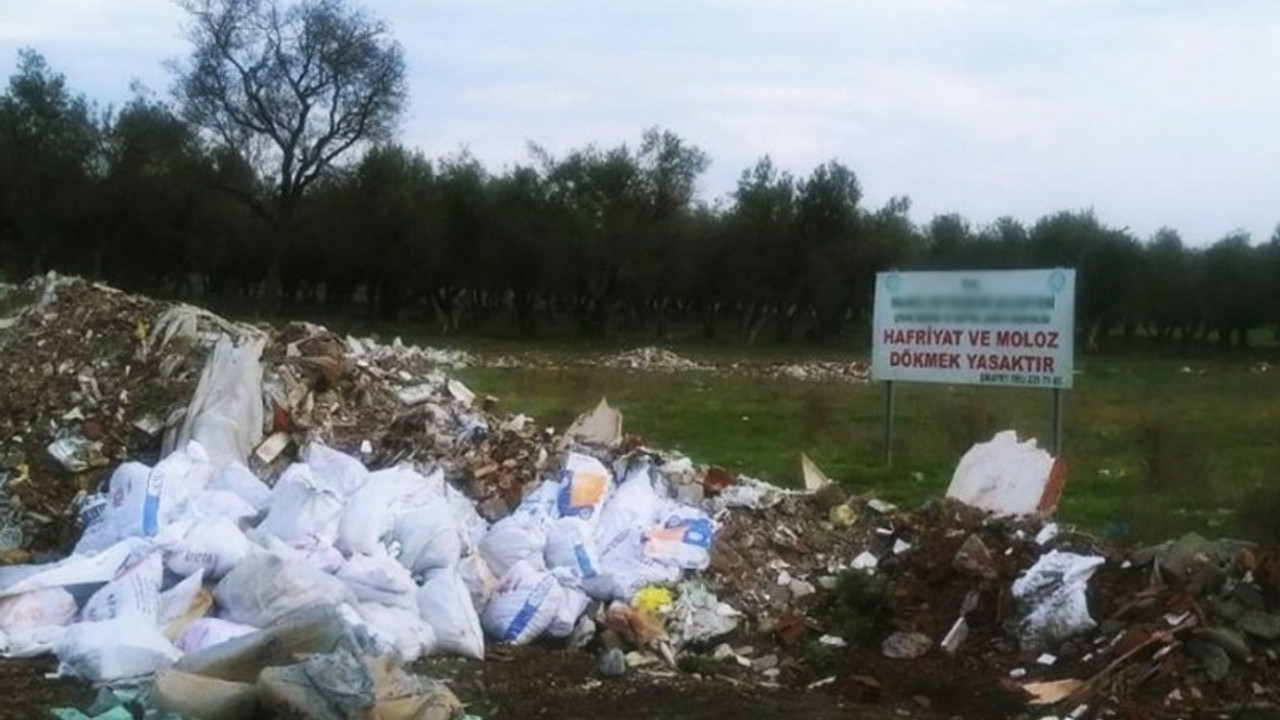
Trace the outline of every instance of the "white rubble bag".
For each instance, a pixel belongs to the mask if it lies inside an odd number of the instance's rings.
[[[565,601],[564,591],[556,577],[550,573],[536,568],[527,562],[521,561],[516,563],[502,579],[486,607],[481,618],[482,627],[489,635],[502,641],[517,645],[528,643],[543,633],[552,624]]]
[[[546,634],[555,638],[562,638],[569,637],[573,632],[579,619],[590,605],[592,599],[587,594],[578,588],[566,585],[562,581],[563,600],[546,630]]]
[[[544,551],[547,541],[546,531],[543,525],[544,519],[531,514],[513,514],[492,525],[479,544],[479,552],[495,575],[502,578],[517,562],[524,561],[539,569],[545,569]]]
[[[349,497],[363,486],[372,477],[366,467],[357,459],[318,442],[310,442],[305,452],[304,461],[316,476],[327,486],[336,490],[345,497]]]
[[[416,586],[408,570],[394,559],[384,554],[375,556],[355,554],[336,572],[336,577],[347,585],[361,603],[375,603],[417,612]]]
[[[462,492],[445,482],[444,496],[452,512],[455,524],[459,529],[463,543],[462,554],[472,553],[478,546],[480,541],[487,532],[490,526],[488,522],[477,511],[475,503]]]
[[[315,536],[307,536],[287,543],[275,537],[267,537],[260,545],[270,553],[297,560],[324,573],[335,574],[345,565],[346,560],[340,551],[324,540]]]
[[[1048,453],[1038,448],[1034,439],[1019,443],[1015,430],[998,432],[990,442],[975,444],[959,461],[947,492],[947,497],[1001,516],[1020,516],[1052,511],[1056,506],[1061,488],[1052,483],[1058,462]]]
[[[156,541],[164,553],[164,564],[171,572],[184,577],[201,570],[211,580],[220,579],[250,554],[252,544],[231,518],[215,518],[175,522],[161,531]]]
[[[367,481],[347,498],[335,544],[344,553],[376,554],[392,534],[397,515],[407,509],[427,504],[442,495],[443,472],[438,470],[428,478],[407,467],[396,467],[370,474]]]
[[[661,476],[654,472],[651,464],[646,458],[635,462],[626,472],[624,479],[602,508],[595,531],[596,546],[603,546],[611,543],[620,535],[632,529],[642,529],[658,524],[671,502],[667,496]]]
[[[398,559],[409,571],[416,575],[435,569],[455,566],[461,557],[463,549],[463,538],[448,502],[442,498],[432,498],[430,501],[402,512],[394,520],[392,537],[401,549]]]
[[[661,526],[647,529],[643,537],[643,549],[646,556],[666,563],[673,564],[683,569],[700,570],[706,569],[710,563],[710,549],[713,541],[714,527],[712,520],[700,509],[688,506],[678,506],[664,518]]]
[[[86,497],[80,504],[78,511],[78,518],[81,535],[72,552],[73,555],[91,555],[106,549],[119,540],[119,534],[115,526],[110,496],[106,492]],[[145,465],[137,464],[142,468],[149,470]]]
[[[164,569],[160,553],[153,552],[143,557],[135,558],[132,565],[123,569],[117,577],[98,590],[87,600],[81,613],[82,620],[94,622],[116,619],[128,619],[139,623],[154,626],[158,623],[160,611],[160,592]]]
[[[179,514],[180,519],[228,519],[240,527],[257,517],[259,511],[250,503],[233,492],[225,490],[212,490],[206,489],[187,501],[187,505]]]
[[[548,528],[544,556],[546,567],[553,569],[562,568],[572,571],[578,578],[589,579],[598,575],[600,571],[599,560],[591,524],[584,520],[574,517],[567,517],[554,520]]]
[[[256,632],[256,628],[217,618],[201,618],[188,625],[178,636],[175,641],[175,646],[185,654],[198,652],[233,639]]]
[[[55,651],[60,661],[60,669],[93,684],[108,683],[143,678],[172,665],[182,653],[168,641],[154,624],[136,617],[122,617],[99,622],[83,622],[69,626],[57,642]]]
[[[239,461],[228,465],[216,468],[206,487],[212,491],[227,491],[233,493],[250,504],[254,509],[260,512],[266,510],[269,506],[271,495],[271,488],[259,478],[246,466]]]
[[[296,541],[311,536],[317,537],[332,545],[337,538],[344,507],[344,500],[340,493],[317,478],[306,464],[295,463],[284,472],[273,489],[270,507],[266,517],[255,531],[255,536],[259,541],[271,535],[287,542]]]
[[[222,579],[214,588],[214,598],[221,610],[223,618],[239,623],[262,628],[293,611],[313,606],[334,606],[342,604],[357,604],[354,594],[342,581],[310,566],[298,559],[265,552],[251,554]]]
[[[1054,646],[1072,636],[1093,629],[1097,625],[1088,612],[1087,585],[1095,570],[1105,562],[1105,558],[1050,550],[1012,584],[1012,593],[1023,614],[1017,629],[1024,648],[1037,649]]]
[[[478,552],[473,552],[463,557],[457,565],[457,570],[471,597],[473,606],[477,612],[482,612],[498,585],[498,579]]]
[[[266,337],[253,337],[237,346],[230,337],[223,335],[218,340],[206,363],[177,437],[177,446],[181,447],[190,439],[198,440],[207,450],[210,461],[215,465],[222,466],[244,461],[261,440],[264,420],[261,355],[266,343]]]
[[[361,603],[357,609],[375,641],[386,651],[394,651],[402,662],[411,663],[429,654],[435,649],[436,641],[434,632],[429,623],[422,619],[417,609],[408,609],[397,607],[391,607],[378,603]]]
[[[683,572],[679,565],[647,556],[644,551],[643,531],[633,528],[619,535],[609,544],[599,549],[601,573],[595,577],[582,581],[582,589],[595,599],[605,601],[618,599],[629,602],[639,588],[650,584],[669,585],[679,580]]]
[[[29,566],[13,566],[0,569],[0,598],[53,587],[102,584],[111,581],[120,569],[134,556],[148,547],[148,542],[137,538],[126,538],[114,544],[102,552],[91,555],[73,555],[59,562],[47,565]]]
[[[562,472],[557,497],[557,515],[563,518],[578,518],[595,524],[611,489],[612,475],[608,469],[594,457],[570,452],[567,458]]]
[[[439,651],[479,660],[484,660],[484,639],[480,620],[469,593],[455,568],[444,568],[430,571],[417,594],[420,615],[431,627],[435,635],[436,647]]]
[[[10,636],[43,627],[65,626],[74,620],[79,610],[75,598],[62,587],[53,587],[0,599],[0,632]]]

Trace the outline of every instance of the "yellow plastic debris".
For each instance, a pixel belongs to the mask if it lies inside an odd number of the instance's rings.
[[[149,332],[148,324],[144,318],[139,317],[135,321],[135,325],[133,335],[136,341],[140,343],[145,342]]]
[[[674,596],[668,588],[657,586],[650,586],[639,589],[636,594],[633,601],[633,607],[644,613],[655,614],[663,608],[670,605],[674,602]]]
[[[829,513],[829,518],[834,525],[840,528],[846,528],[851,526],[857,522],[858,518],[858,511],[848,503],[845,503],[832,508]]]

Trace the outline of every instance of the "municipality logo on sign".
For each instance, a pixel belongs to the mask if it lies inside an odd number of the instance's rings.
[[[1051,291],[1055,294],[1060,293],[1064,288],[1066,284],[1066,278],[1065,273],[1060,270],[1052,272],[1049,279],[1049,284]]]
[[[891,293],[895,293],[900,289],[902,281],[900,275],[896,272],[892,272],[887,275],[885,281],[886,289]]]

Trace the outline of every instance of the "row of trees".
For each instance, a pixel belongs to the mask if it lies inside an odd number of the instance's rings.
[[[958,215],[938,216],[922,228],[911,223],[907,198],[869,208],[853,170],[833,160],[798,178],[762,159],[744,172],[730,197],[711,205],[698,200],[694,186],[710,162],[706,154],[673,132],[652,128],[633,146],[583,147],[558,156],[532,146],[527,161],[496,172],[465,154],[433,160],[394,142],[394,122],[404,103],[403,62],[385,27],[336,0],[309,0],[288,8],[266,0],[189,0],[193,54],[179,70],[172,103],[142,93],[118,111],[99,111],[33,51],[24,51],[0,103],[0,273],[14,279],[52,269],[104,279],[121,287],[219,302],[279,303],[294,311],[362,312],[379,319],[426,319],[448,333],[512,325],[526,336],[569,324],[596,338],[622,330],[663,335],[689,327],[708,337],[825,341],[867,324],[876,272],[889,268],[1004,268],[1065,266],[1078,268],[1078,324],[1089,345],[1142,336],[1158,343],[1247,343],[1249,330],[1280,323],[1280,231],[1264,244],[1233,234],[1202,249],[1189,247],[1168,228],[1145,240],[1108,226],[1089,212],[1062,211],[1027,226],[1007,217],[977,228]]]

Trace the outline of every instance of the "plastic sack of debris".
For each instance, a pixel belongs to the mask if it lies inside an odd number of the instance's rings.
[[[679,580],[683,572],[679,565],[650,557],[644,553],[644,532],[634,528],[619,535],[609,544],[600,548],[600,565],[602,572],[593,578],[582,581],[582,589],[596,600],[629,599],[642,587],[649,585],[669,585]]]
[[[335,489],[344,497],[348,497],[359,490],[371,477],[369,471],[358,459],[317,442],[313,442],[308,445],[304,460],[313,473],[328,487]]]
[[[128,538],[114,544],[102,552],[92,555],[74,555],[56,563],[45,565],[0,567],[0,598],[53,587],[67,587],[79,585],[100,585],[114,579],[118,571],[134,557],[148,548],[147,542],[137,538]]]
[[[187,626],[206,615],[213,605],[212,593],[203,585],[203,571],[199,570],[168,589],[160,593],[158,625],[167,638],[174,641]]]
[[[293,559],[327,574],[336,574],[346,563],[344,556],[331,543],[312,535],[288,542],[272,537],[265,538],[261,546],[271,553],[283,557]]]
[[[163,581],[164,568],[160,553],[152,553],[134,559],[131,565],[121,570],[120,574],[97,591],[87,600],[81,613],[82,620],[94,622],[116,619],[134,619],[153,626],[158,622],[160,610],[160,588]]]
[[[658,523],[670,504],[661,476],[655,472],[648,458],[638,458],[627,470],[622,481],[602,509],[595,532],[597,544],[602,546],[610,543],[620,535],[633,528],[646,528]]]
[[[337,490],[328,486],[315,476],[306,464],[294,464],[285,471],[273,489],[270,507],[266,517],[254,532],[257,538],[272,536],[288,542],[311,536],[317,537],[332,545],[336,541],[344,510],[344,499]]]
[[[481,623],[468,590],[455,568],[444,568],[429,572],[417,595],[420,615],[431,627],[435,634],[437,650],[479,660],[484,659],[484,641]]]
[[[1090,617],[1086,595],[1088,582],[1097,568],[1105,562],[1103,557],[1081,555],[1053,550],[1040,557],[1038,561],[1012,584],[1012,593],[1023,613],[1017,631],[1024,647],[1038,649],[1051,646],[1072,636],[1095,628],[1097,623]]]
[[[335,545],[343,552],[373,554],[383,548],[383,542],[392,535],[397,515],[407,508],[425,506],[442,494],[437,490],[443,482],[443,473],[439,470],[428,479],[408,467],[396,467],[370,474],[367,481],[348,498],[342,517]]]
[[[156,541],[163,552],[165,565],[171,572],[184,577],[201,570],[207,578],[214,580],[222,578],[250,554],[253,545],[231,518],[213,518],[175,522],[162,530]]]
[[[544,551],[547,541],[544,519],[534,515],[521,513],[511,515],[494,524],[479,544],[479,552],[496,576],[502,577],[518,562],[524,561],[539,569],[545,569]]]
[[[684,569],[701,570],[710,565],[710,550],[714,533],[714,525],[706,513],[694,507],[679,506],[669,513],[659,527],[648,529],[643,535],[643,548],[645,555],[656,560],[672,564]]]
[[[445,484],[444,496],[451,510],[454,520],[454,524],[458,527],[463,545],[461,554],[466,554],[475,551],[484,535],[488,532],[490,525],[477,511],[475,502],[451,485]]]
[[[737,627],[741,613],[725,603],[721,602],[703,583],[687,582],[678,586],[678,597],[673,605],[671,627],[681,646],[693,643],[706,642],[730,633]]]
[[[391,607],[377,603],[361,603],[357,609],[360,616],[368,628],[373,639],[384,652],[392,652],[404,662],[411,663],[431,653],[435,648],[436,643],[435,634],[429,623],[422,619],[417,608],[407,609],[400,607]]]
[[[258,704],[258,690],[255,684],[230,682],[169,669],[157,672],[150,697],[151,704],[158,710],[200,720],[238,720],[255,716]]]
[[[481,616],[482,627],[491,636],[505,642],[517,645],[528,643],[540,635],[551,625],[565,600],[564,591],[556,577],[550,573],[536,568],[528,563],[522,561],[516,563],[502,579]]]
[[[471,597],[473,607],[478,611],[482,611],[487,604],[498,584],[498,579],[478,552],[474,552],[463,557],[456,566],[459,576],[466,587]]]
[[[54,587],[0,599],[0,637],[7,638],[8,643],[0,643],[0,653],[22,655],[36,649],[31,646],[40,644],[35,636],[41,628],[60,628],[72,622],[79,611],[75,598],[63,588]],[[37,653],[46,649],[38,648]]]
[[[206,487],[209,491],[226,491],[234,494],[247,502],[257,511],[261,512],[269,507],[271,496],[271,488],[242,463],[238,462],[215,469]]]
[[[392,538],[400,547],[399,561],[416,576],[433,569],[456,566],[463,552],[463,538],[454,519],[454,515],[448,501],[441,497],[430,499],[400,513],[395,518],[392,529]]]
[[[360,603],[376,603],[417,612],[417,602],[415,596],[417,588],[409,571],[394,559],[384,554],[375,556],[355,554],[336,572],[336,577],[348,586]]]
[[[547,568],[562,568],[570,570],[579,578],[589,579],[598,575],[600,571],[598,555],[591,525],[587,521],[574,517],[558,518],[548,526],[544,557]]]
[[[1001,516],[1016,516],[1051,512],[1056,508],[1062,489],[1063,474],[1061,466],[1053,456],[1037,447],[1035,439],[1019,442],[1015,431],[1003,431],[996,434],[990,442],[976,444],[963,456],[958,464],[947,492],[947,497]]]
[[[295,558],[284,557],[267,552],[251,554],[222,579],[214,589],[214,597],[225,619],[261,628],[294,611],[312,606],[355,604],[356,600],[351,590],[340,580],[308,565]]]
[[[191,623],[178,634],[173,644],[185,654],[196,653],[237,638],[257,632],[257,628],[217,618],[200,618]]]
[[[224,490],[210,490],[206,489],[189,500],[185,508],[178,515],[184,519],[227,519],[239,526],[244,526],[257,517],[259,511],[249,502],[233,492]]]
[[[78,510],[78,517],[81,536],[71,553],[77,555],[90,555],[106,549],[119,540],[119,534],[114,524],[111,499],[108,494],[103,493],[87,496],[81,501]],[[149,472],[145,465],[137,465]]]
[[[260,441],[263,427],[262,367],[259,361],[266,342],[265,338],[252,338],[237,346],[228,336],[221,336],[207,360],[177,436],[177,446],[181,446],[191,439],[197,440],[207,449],[210,460],[220,466],[243,461]]]
[[[376,718],[380,720],[452,720],[463,714],[463,709],[456,697],[444,685],[409,675],[388,658],[366,659],[349,651],[313,656],[296,665],[265,669],[257,684],[263,705],[280,716],[308,720],[344,720],[348,718]]]
[[[164,526],[180,518],[191,500],[203,490],[212,476],[213,468],[206,450],[200,443],[192,441],[160,461],[149,473],[141,503],[141,515],[135,515],[137,497],[130,497],[127,509],[121,508],[115,513],[118,528],[122,537],[133,535],[154,536]],[[135,496],[137,489],[132,488]]]
[[[600,512],[611,490],[612,476],[609,470],[599,461],[593,457],[576,453],[569,453],[562,471],[556,501],[556,511],[560,518],[575,518],[589,522],[593,525],[598,521]]]
[[[330,652],[340,648],[357,648],[357,643],[350,624],[344,620],[340,611],[332,606],[313,606],[289,613],[266,628],[209,645],[185,656],[173,667],[178,670],[234,682],[254,682],[263,668],[293,663],[295,656]]]
[[[563,594],[562,600],[545,631],[548,636],[555,638],[566,638],[572,634],[579,620],[590,605],[591,599],[584,591],[561,582]]]
[[[108,683],[145,677],[173,664],[182,655],[153,624],[137,617],[120,617],[100,622],[83,622],[67,627],[55,648],[62,670],[93,684]]]

